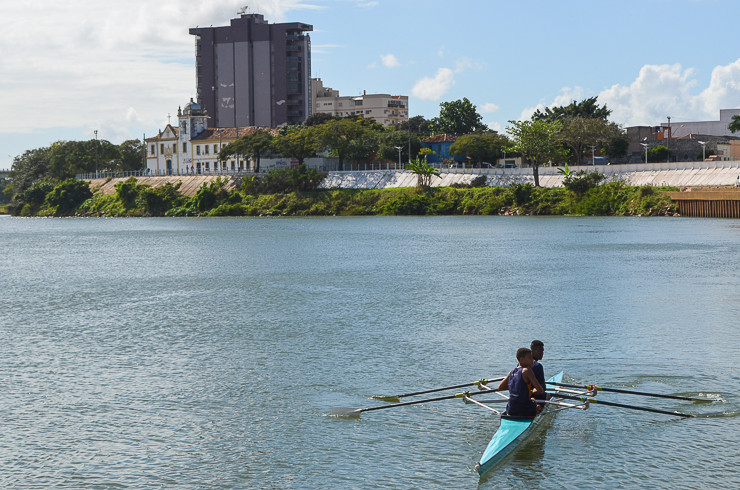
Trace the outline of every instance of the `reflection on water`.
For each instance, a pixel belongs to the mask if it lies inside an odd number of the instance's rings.
[[[559,412],[539,434],[480,482],[481,488],[533,486],[635,486],[740,487],[736,435],[740,429],[740,381],[732,348],[739,343],[740,227],[727,220],[586,218],[370,218],[316,219],[4,219],[0,225],[2,295],[0,299],[0,409],[3,413],[3,487],[35,486],[74,487],[147,486],[321,488],[444,488],[479,484],[473,467],[499,424],[492,413],[452,400],[366,413],[356,421],[323,416],[334,406],[372,406],[383,402],[367,398],[376,393],[401,393],[495,377],[514,368],[516,349],[537,337],[546,343],[545,372],[565,371],[572,381],[661,393],[704,393],[722,398],[719,402],[693,403],[600,393],[599,399],[698,414],[690,420],[600,406]]]

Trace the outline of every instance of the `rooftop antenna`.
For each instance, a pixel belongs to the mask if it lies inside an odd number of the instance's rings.
[[[248,10],[248,6],[246,4],[244,7],[240,9],[237,13],[238,15],[242,15],[246,14]]]

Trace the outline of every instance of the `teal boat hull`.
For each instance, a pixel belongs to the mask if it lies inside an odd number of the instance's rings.
[[[492,438],[482,456],[479,463],[476,465],[476,469],[481,476],[495,466],[514,450],[520,443],[524,441],[534,428],[541,422],[543,418],[548,416],[551,405],[548,404],[541,414],[532,419],[512,419],[501,417],[500,426]],[[553,382],[562,383],[563,371],[546,380],[549,382]]]

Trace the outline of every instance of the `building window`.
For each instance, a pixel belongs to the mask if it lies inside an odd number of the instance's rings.
[[[151,146],[150,155],[155,155],[155,148],[156,148],[155,144],[152,144]]]
[[[164,153],[164,144],[160,144],[160,153]]]
[[[208,155],[209,153],[209,145],[204,145],[205,153],[205,155]]]
[[[176,154],[177,154],[177,147],[176,143],[173,143],[172,148],[173,146],[173,153]]]
[[[187,153],[187,143],[185,142],[183,142],[182,146],[183,150],[182,148],[183,153]]]
[[[205,162],[205,169],[207,172],[210,171],[210,164],[209,162]]]
[[[235,169],[235,162],[233,161],[231,161],[231,170],[234,171]]]
[[[212,145],[214,146],[214,154],[217,154],[218,152],[218,145],[216,144]]]
[[[197,155],[201,155],[201,149],[200,145],[197,145],[196,148],[196,153]]]

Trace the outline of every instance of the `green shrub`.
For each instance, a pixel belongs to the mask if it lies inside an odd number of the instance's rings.
[[[531,183],[525,183],[521,184],[514,184],[510,189],[511,194],[513,203],[519,205],[524,205],[530,201],[535,188]]]
[[[122,182],[115,184],[117,198],[118,198],[126,209],[130,209],[135,207],[137,198],[139,197],[139,186],[136,178],[130,176],[130,178]]]
[[[228,192],[225,188],[227,181],[219,177],[209,183],[204,183],[194,197],[194,209],[200,213],[203,213],[216,207],[227,200],[229,196]]]
[[[179,191],[182,182],[172,185],[169,181],[163,185],[154,188],[147,186],[140,186],[137,200],[137,204],[142,207],[145,214],[153,216],[164,216],[168,211],[179,204],[182,204],[186,199]]]
[[[240,189],[245,195],[254,194],[268,194],[315,191],[324,178],[323,174],[312,168],[308,168],[304,165],[300,165],[296,167],[285,169],[274,169],[262,175],[247,177],[243,177]]]
[[[48,215],[62,216],[66,216],[74,213],[79,206],[93,195],[88,182],[86,181],[71,179],[66,179],[51,190],[45,197],[44,204]]]
[[[563,180],[563,184],[565,188],[581,196],[582,196],[591,189],[599,185],[605,178],[604,174],[596,171],[587,172],[582,170],[575,173],[569,173]]]

